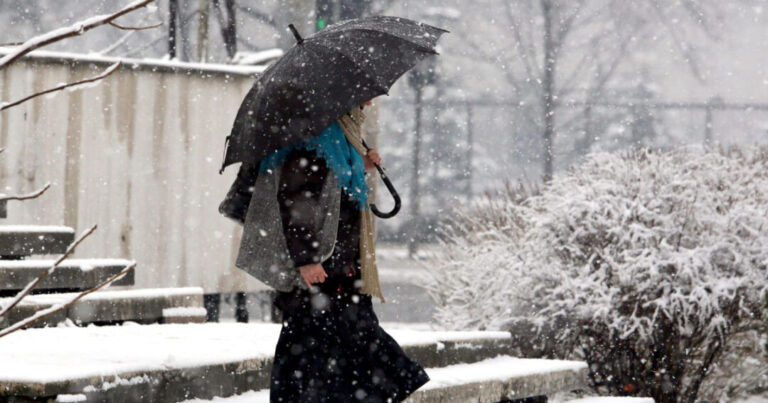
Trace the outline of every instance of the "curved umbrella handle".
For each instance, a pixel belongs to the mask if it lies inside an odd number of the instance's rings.
[[[393,198],[395,203],[394,207],[391,211],[386,213],[379,211],[373,203],[369,204],[372,211],[375,215],[381,218],[385,219],[393,217],[398,213],[401,207],[401,200],[399,195],[389,179],[383,168],[377,164],[375,164],[380,176]]]
[[[380,165],[374,164],[378,171],[380,176],[394,200],[395,204],[393,208],[390,212],[386,213],[379,211],[373,203],[369,204],[371,210],[377,217],[385,219],[393,217],[400,211],[401,205],[401,201],[400,197],[398,193],[392,184],[384,170]],[[365,140],[361,140],[362,144],[366,150],[370,151],[371,148],[366,144]]]

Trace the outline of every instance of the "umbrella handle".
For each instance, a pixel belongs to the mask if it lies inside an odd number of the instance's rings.
[[[376,208],[375,204],[371,203],[369,205],[373,214],[380,218],[385,219],[393,217],[400,211],[401,205],[401,199],[398,193],[394,187],[384,169],[378,164],[374,164],[378,171],[383,182],[392,196],[394,200],[395,205],[391,211],[386,213],[382,212]],[[370,151],[370,148],[363,139],[362,144],[366,150]]]
[[[380,176],[394,200],[395,205],[391,211],[386,213],[379,211],[373,203],[369,204],[373,214],[381,218],[385,219],[393,217],[398,213],[401,207],[401,200],[399,195],[389,179],[383,168],[377,164],[375,164]]]

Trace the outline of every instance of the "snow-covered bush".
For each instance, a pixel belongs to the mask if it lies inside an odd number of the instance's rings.
[[[559,175],[535,195],[520,199],[514,191],[501,198],[492,198],[460,214],[433,263],[433,279],[428,288],[439,305],[436,320],[451,328],[504,329],[523,336],[540,354],[585,359],[590,365],[592,387],[608,393],[652,396],[660,403],[696,400],[702,382],[712,370],[731,339],[759,327],[765,315],[764,300],[768,286],[768,150],[714,150],[686,148],[662,153],[642,149],[620,154],[591,154],[583,163]]]

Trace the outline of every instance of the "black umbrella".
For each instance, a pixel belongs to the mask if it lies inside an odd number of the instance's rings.
[[[289,25],[298,43],[265,71],[256,81],[239,108],[232,130],[225,143],[226,151],[220,173],[229,165],[238,162],[258,163],[263,158],[280,149],[315,136],[354,107],[379,95],[386,94],[395,81],[424,58],[437,53],[434,48],[439,37],[448,31],[404,18],[383,16],[376,16],[341,22],[303,39],[293,25]],[[388,182],[387,189],[394,190]]]

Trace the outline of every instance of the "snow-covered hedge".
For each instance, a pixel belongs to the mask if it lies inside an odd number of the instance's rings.
[[[530,332],[531,343],[544,354],[582,358],[590,362],[593,386],[609,392],[651,395],[659,402],[694,401],[702,382],[734,334],[746,333],[761,323],[768,280],[768,150],[712,150],[687,148],[664,152],[637,150],[620,154],[592,154],[576,167],[557,176],[537,194],[520,200],[514,191],[502,198],[490,198],[473,209],[462,212],[434,263],[434,279],[428,288],[439,305],[436,317],[445,326],[462,329],[505,329],[521,335]]]

